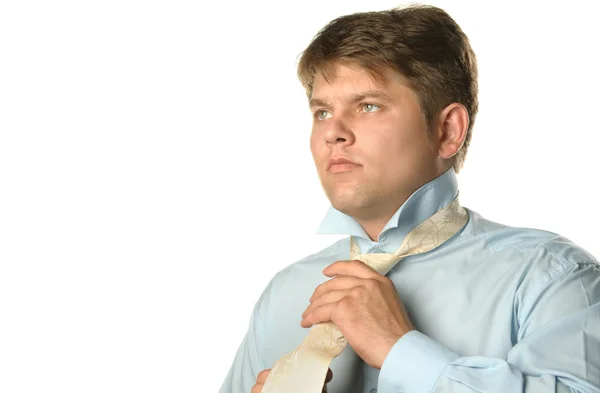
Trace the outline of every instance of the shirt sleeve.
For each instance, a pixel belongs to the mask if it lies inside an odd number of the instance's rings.
[[[264,321],[268,308],[268,300],[270,292],[271,284],[269,284],[255,305],[251,315],[248,329],[240,345],[227,375],[218,393],[250,393],[252,388],[256,382],[256,378],[261,371],[267,368],[264,363],[265,335],[265,328]]]
[[[509,351],[506,359],[478,356],[462,357],[438,342],[417,331],[412,331],[398,340],[386,358],[380,371],[378,386],[378,393],[540,393],[561,392],[600,393],[600,266],[594,263],[572,265],[535,289],[535,293],[528,297],[528,306],[518,309],[516,314],[519,325],[516,344]]]

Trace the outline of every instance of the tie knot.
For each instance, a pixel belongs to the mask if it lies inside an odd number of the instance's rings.
[[[380,274],[384,275],[388,273],[395,264],[399,261],[400,257],[393,254],[379,253],[370,253],[366,254],[360,254],[353,258],[363,262],[376,271]]]

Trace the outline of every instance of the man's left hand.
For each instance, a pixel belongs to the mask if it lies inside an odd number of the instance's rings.
[[[323,270],[324,275],[334,278],[318,286],[311,297],[309,306],[302,315],[301,327],[309,327],[322,322],[333,321],[346,338],[348,343],[361,358],[372,367],[380,369],[387,355],[398,339],[414,328],[409,320],[405,309],[391,280],[375,271],[362,261],[354,260],[350,261],[337,261]]]

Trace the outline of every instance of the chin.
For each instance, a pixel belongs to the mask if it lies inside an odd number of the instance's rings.
[[[355,217],[379,204],[385,199],[383,189],[369,185],[352,185],[348,184],[343,187],[330,187],[326,192],[328,198],[335,209],[344,213],[350,216]]]
[[[349,190],[345,190],[346,192],[336,192],[330,195],[329,199],[332,205],[335,209],[352,216],[354,212],[358,209],[362,208],[365,204],[363,199],[359,193],[355,192],[348,192]]]

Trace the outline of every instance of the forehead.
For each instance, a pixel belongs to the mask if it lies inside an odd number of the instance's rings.
[[[347,97],[351,96],[364,92],[379,92],[391,98],[398,97],[406,94],[410,89],[406,80],[400,73],[390,68],[383,68],[378,70],[378,74],[374,75],[364,68],[357,65],[336,63],[329,66],[323,70],[316,73],[314,78],[311,99],[338,100],[343,100]]]
[[[350,65],[338,63],[333,63],[316,72],[313,84],[313,93],[347,85],[359,85],[362,87],[368,87],[372,89],[379,88],[385,88],[386,84],[378,80],[365,69],[357,65]],[[383,77],[383,72],[381,72]]]

